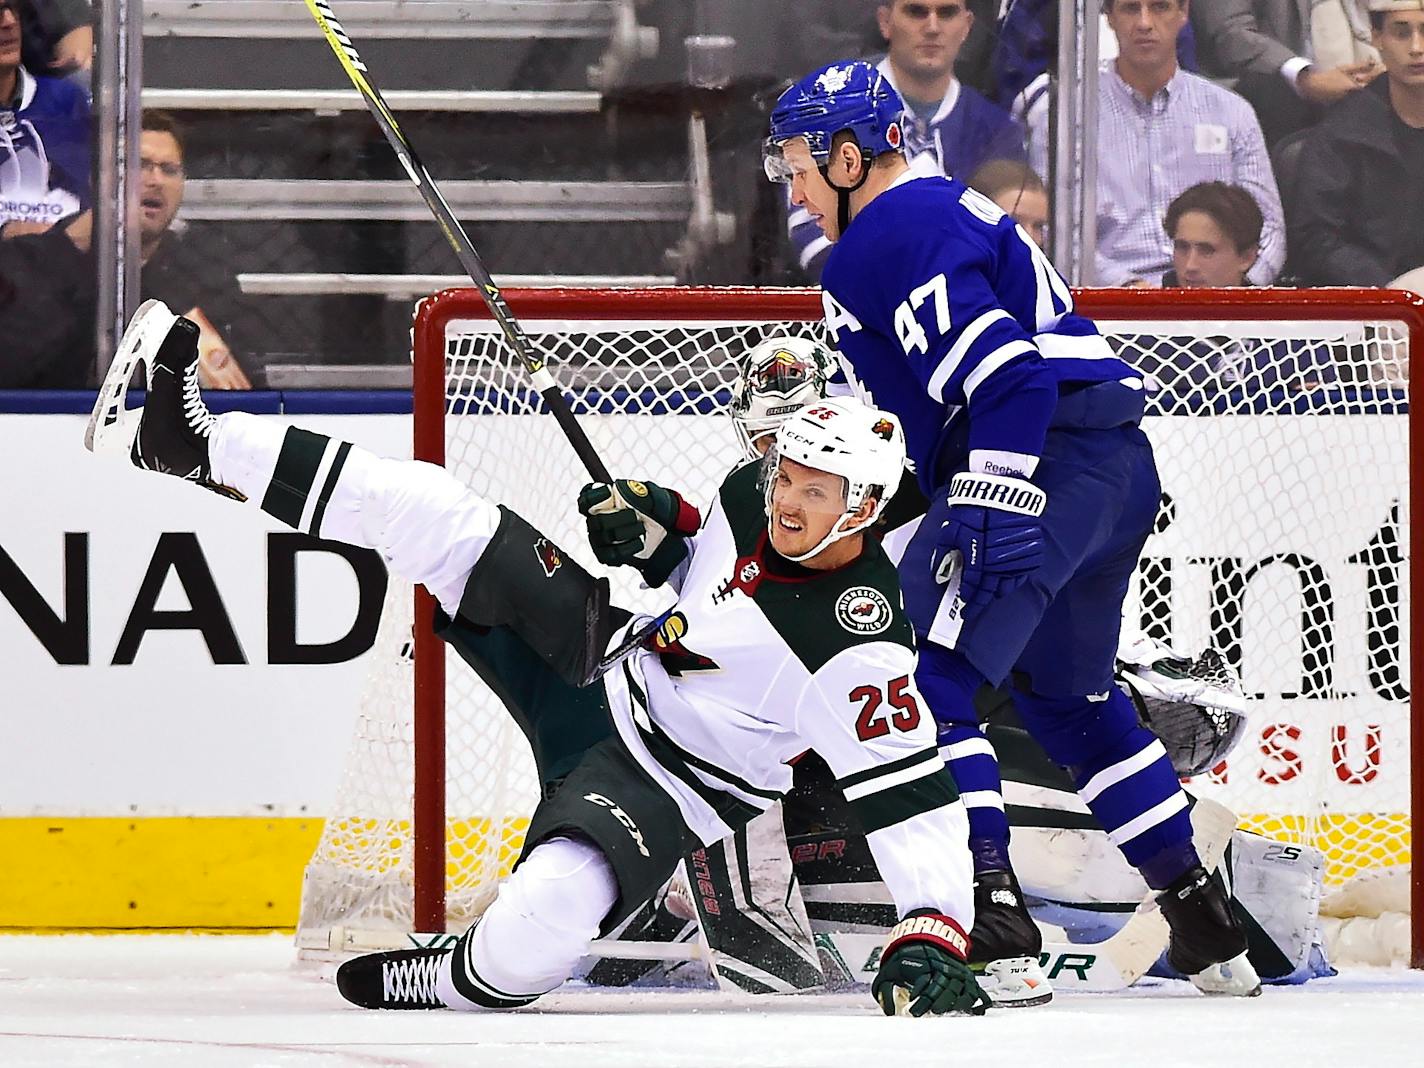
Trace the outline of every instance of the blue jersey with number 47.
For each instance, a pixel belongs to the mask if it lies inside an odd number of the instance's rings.
[[[1073,299],[1067,284],[1027,235],[993,202],[955,179],[907,176],[861,209],[831,252],[822,277],[825,323],[851,384],[863,398],[902,417],[910,459],[927,494],[959,469],[1031,476],[1049,425],[1072,425],[1059,410],[1059,395],[1091,388],[1093,403],[1067,406],[1079,410],[1141,406],[1142,378],[1130,365],[1118,359],[1090,321],[1073,313]]]

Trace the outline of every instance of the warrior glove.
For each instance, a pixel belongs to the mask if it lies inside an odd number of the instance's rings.
[[[968,939],[956,923],[948,917],[924,909],[913,911],[890,931],[871,990],[885,1014],[919,1016],[952,1012],[983,1014],[990,1002],[967,963]]]
[[[1040,520],[1046,504],[1046,493],[1024,478],[967,472],[954,475],[948,491],[948,513],[940,529],[931,559],[937,581],[948,584],[957,576],[966,618],[1018,586],[1044,562],[1045,540]]]

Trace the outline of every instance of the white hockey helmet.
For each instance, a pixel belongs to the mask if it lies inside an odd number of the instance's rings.
[[[734,387],[731,412],[737,437],[748,458],[757,459],[761,454],[754,444],[759,438],[773,434],[786,418],[811,402],[827,397],[827,385],[836,368],[835,358],[823,345],[809,338],[779,335],[766,339],[750,350],[742,360],[738,380]]]
[[[772,496],[781,460],[790,459],[809,468],[841,476],[846,481],[845,510],[826,535],[811,551],[788,559],[798,562],[811,558],[841,538],[870,529],[898,487],[906,464],[905,438],[898,418],[888,412],[873,408],[850,396],[818,400],[783,418],[774,441],[763,462],[763,485],[769,530],[772,519]],[[871,496],[877,500],[868,520],[849,528],[845,525]]]

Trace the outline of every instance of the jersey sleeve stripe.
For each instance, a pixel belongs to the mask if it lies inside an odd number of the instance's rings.
[[[867,835],[933,810],[946,807],[959,801],[950,773],[942,766],[930,774],[852,801],[851,806]]]
[[[916,751],[902,758],[847,775],[837,780],[837,785],[843,792],[873,779],[935,760],[939,755],[937,749],[930,748]]]
[[[928,391],[934,399],[944,402],[943,390],[969,350],[987,328],[1001,320],[1012,321],[1012,317],[1002,309],[993,309],[982,314],[967,325],[935,369],[928,382]]]
[[[965,378],[963,389],[966,400],[971,399],[974,391],[997,370],[1018,356],[1037,351],[1033,343],[1025,339],[1018,339],[999,347],[981,359],[978,364]]]
[[[849,787],[842,787],[846,799],[853,802],[879,791],[887,790],[932,774],[937,770],[936,763],[942,766],[942,762],[934,761],[924,761],[915,765],[885,774]]]

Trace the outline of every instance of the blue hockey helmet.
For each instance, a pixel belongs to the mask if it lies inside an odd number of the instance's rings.
[[[770,181],[789,182],[792,175],[781,150],[787,142],[804,137],[814,161],[822,168],[826,167],[835,135],[845,130],[853,134],[867,162],[885,152],[902,149],[904,102],[878,68],[866,61],[840,61],[814,70],[781,94],[771,115],[770,132],[763,149],[764,168]]]

